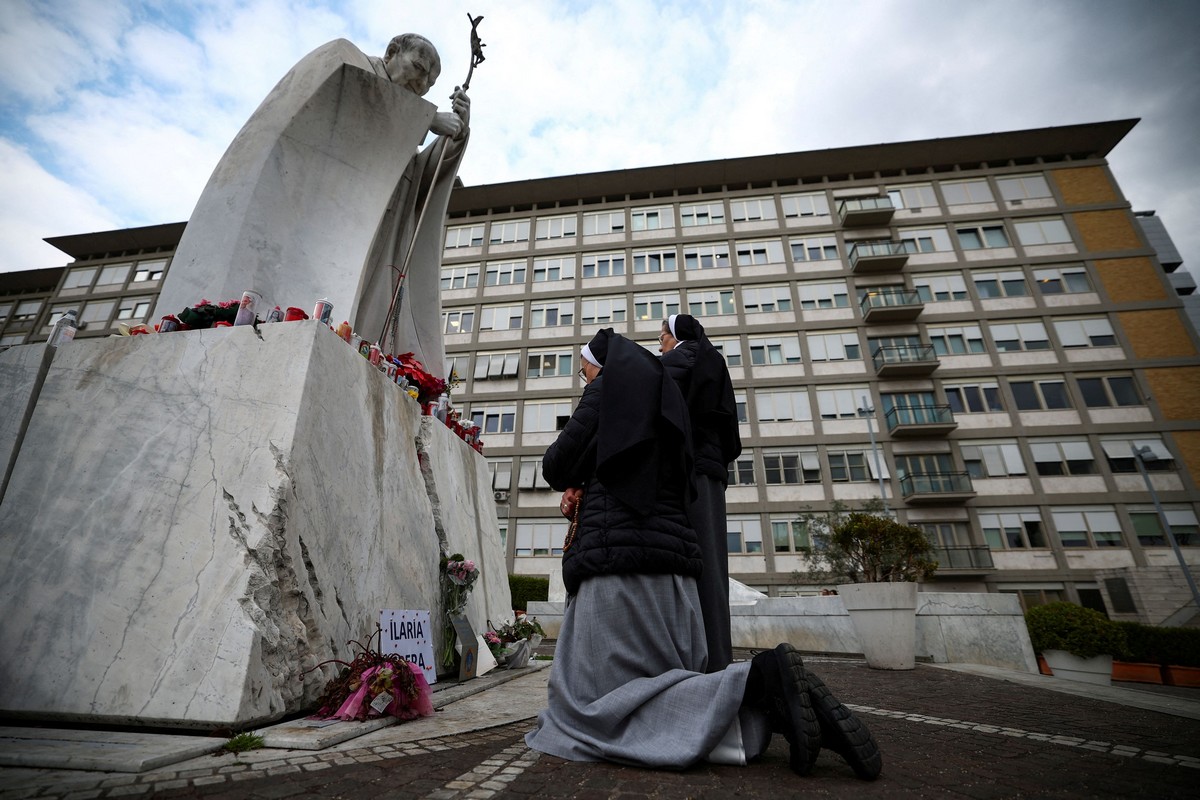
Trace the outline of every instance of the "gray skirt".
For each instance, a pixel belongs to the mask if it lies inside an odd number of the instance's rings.
[[[705,674],[706,640],[695,579],[672,575],[612,575],[586,579],[575,596],[568,599],[549,680],[548,707],[540,713],[536,729],[525,737],[529,748],[575,761],[608,761],[645,767],[683,769],[705,759],[745,764],[741,727],[765,728],[765,721],[741,706],[750,664],[740,661],[719,672]],[[759,751],[756,732],[751,757]]]

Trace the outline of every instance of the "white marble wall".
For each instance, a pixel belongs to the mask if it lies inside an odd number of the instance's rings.
[[[16,455],[22,429],[27,413],[34,401],[40,382],[54,352],[45,343],[0,350],[0,500]]]
[[[300,671],[330,657],[352,658],[347,639],[366,640],[383,608],[429,608],[437,614],[439,541],[430,494],[417,457],[419,441],[434,442],[425,456],[435,474],[467,450],[455,468],[464,476],[484,472],[481,459],[445,430],[424,434],[417,406],[334,334],[313,321],[250,327],[80,341],[61,348],[50,368],[0,510],[0,607],[6,609],[0,639],[0,712],[29,717],[200,727],[242,727],[296,711],[315,698],[333,666],[299,680]],[[493,532],[477,538],[488,572],[502,565],[494,513],[482,500],[462,509],[451,529]],[[502,613],[511,603],[506,579],[477,597],[490,613]],[[481,485],[478,474],[458,485]]]

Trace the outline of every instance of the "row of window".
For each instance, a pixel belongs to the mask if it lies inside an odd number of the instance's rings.
[[[492,222],[486,238],[490,245],[510,244],[529,241],[531,232],[537,241],[644,231],[677,229],[684,229],[728,223],[761,222],[782,219],[807,219],[819,222],[832,220],[830,199],[825,191],[734,198],[708,201],[673,204],[655,204],[624,209],[540,216],[535,219],[518,219]],[[885,187],[885,194],[892,207],[918,213],[947,208],[952,212],[976,212],[982,207],[997,211],[996,194],[1000,195],[1009,209],[1025,204],[1052,205],[1053,196],[1046,178],[1040,174],[1010,176],[908,184]],[[485,241],[485,225],[477,223],[447,227],[446,246],[447,250],[482,246]]]
[[[115,263],[101,266],[85,266],[72,268],[67,271],[60,291],[64,293],[81,294],[92,292],[113,292],[120,291],[128,285],[150,284],[161,280],[167,267],[167,258],[162,257],[132,262]]]

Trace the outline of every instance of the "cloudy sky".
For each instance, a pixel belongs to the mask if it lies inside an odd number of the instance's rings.
[[[60,265],[66,260],[44,237],[185,220],[227,143],[274,84],[306,52],[333,38],[346,37],[367,52],[380,53],[392,34],[410,30],[428,35],[441,51],[444,75],[427,97],[441,106],[469,64],[469,12],[486,16],[480,27],[487,58],[472,78],[472,140],[459,176],[469,185],[635,167],[1141,117],[1141,121],[1108,158],[1133,208],[1157,210],[1194,273],[1200,249],[1200,2],[1191,0],[466,0],[0,0],[0,272]]]

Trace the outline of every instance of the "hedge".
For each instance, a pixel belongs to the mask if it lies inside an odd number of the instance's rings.
[[[508,578],[512,598],[513,610],[526,610],[529,601],[548,601],[549,578],[527,575],[516,575],[510,574]]]
[[[1126,635],[1129,653],[1128,661],[1180,666],[1200,667],[1200,629],[1188,628],[1151,626],[1133,622],[1118,622]]]

